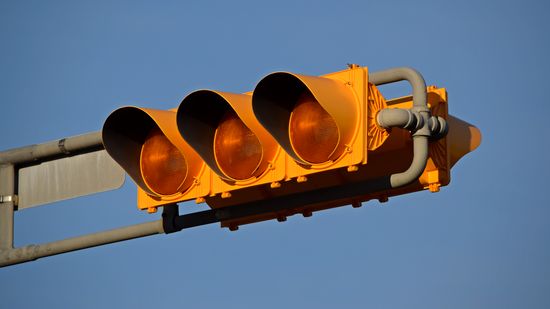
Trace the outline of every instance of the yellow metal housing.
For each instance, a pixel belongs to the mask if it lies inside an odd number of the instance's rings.
[[[409,131],[398,128],[388,130],[378,125],[376,118],[379,111],[386,108],[412,109],[413,105],[412,96],[386,100],[374,84],[369,83],[367,68],[353,65],[346,70],[317,77],[281,72],[270,74],[260,81],[252,93],[239,94],[208,90],[195,91],[184,98],[177,110],[161,111],[128,107],[113,112],[104,124],[103,135],[106,149],[138,184],[138,207],[153,212],[158,206],[190,200],[205,202],[212,208],[226,207],[326,188],[374,180],[405,171],[410,165],[413,158],[413,140]],[[429,142],[427,165],[417,181],[403,187],[305,206],[283,212],[275,212],[222,222],[222,226],[230,227],[302,213],[308,215],[315,211],[375,199],[383,201],[392,196],[426,189],[435,192],[450,182],[450,168],[463,156],[480,145],[481,136],[477,128],[448,114],[446,89],[429,86],[427,90],[428,105],[432,115],[445,119],[449,128],[448,136]],[[144,142],[153,130],[158,130],[183,155],[184,161],[175,153],[173,162],[181,162],[173,170],[185,175],[173,175],[173,185],[167,185],[166,193],[178,185],[178,192],[171,194],[161,194],[145,180],[140,169],[140,158]],[[154,182],[162,181],[162,177],[153,174]],[[158,155],[162,169],[162,150]],[[174,151],[168,144],[166,152]]]

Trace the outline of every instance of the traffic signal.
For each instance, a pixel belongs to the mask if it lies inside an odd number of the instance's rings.
[[[222,226],[234,228],[244,224],[276,218],[280,220],[299,212],[307,216],[314,211],[350,204],[356,206],[370,199],[385,201],[388,197],[426,189],[435,192],[450,182],[450,168],[463,156],[479,145],[481,136],[477,128],[448,114],[446,89],[426,86],[421,75],[407,67],[372,73],[365,67],[351,65],[347,70],[319,76],[310,76],[284,72],[271,73],[262,79],[252,92],[240,94],[209,90],[198,90],[186,96],[176,110],[164,111],[127,107],[115,111],[106,120],[103,130],[105,148],[138,184],[138,208],[153,211],[159,206],[190,200],[206,202],[211,209],[249,204],[266,208],[263,213],[222,221]],[[407,79],[413,87],[412,96],[386,100],[376,86]],[[290,206],[284,211],[270,211],[269,203],[284,203]]]
[[[177,124],[180,134],[199,155],[213,173],[211,191],[207,199],[218,194],[223,198],[229,200],[233,191],[240,188],[257,187],[268,184],[270,188],[277,188],[285,177],[285,155],[275,140],[254,116],[251,103],[253,97],[249,94],[238,94],[206,90],[200,90],[190,94],[183,99],[177,111]]]

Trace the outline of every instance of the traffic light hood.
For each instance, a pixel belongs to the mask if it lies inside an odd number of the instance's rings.
[[[175,121],[176,112],[172,110],[168,111],[133,107],[129,106],[120,108],[111,113],[105,122],[102,131],[102,137],[105,148],[114,160],[120,164],[141,189],[154,196],[171,195],[181,193],[191,186],[193,182],[193,176],[199,174],[202,163],[201,159],[183,139],[177,130]],[[169,172],[170,178],[155,170],[158,166]],[[171,179],[176,184],[170,183]]]
[[[207,90],[199,90],[188,95],[181,102],[177,111],[177,126],[182,137],[192,146],[211,169],[219,176],[229,181],[240,181],[260,176],[273,160],[279,148],[278,144],[254,116],[251,104],[251,96],[247,94],[239,94]]]
[[[254,114],[258,120],[262,124],[293,159],[301,164],[308,165],[319,163],[314,153],[300,151],[311,146],[317,146],[316,153],[323,152],[327,153],[324,161],[335,160],[351,142],[357,133],[358,123],[360,116],[359,103],[351,86],[343,80],[295,74],[284,72],[277,72],[266,76],[258,83],[253,92],[252,103]],[[326,140],[327,150],[323,150],[323,144]],[[293,122],[293,118],[303,117]],[[316,141],[318,145],[310,145]],[[313,115],[318,115],[316,120]]]

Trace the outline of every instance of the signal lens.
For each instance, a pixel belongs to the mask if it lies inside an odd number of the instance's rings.
[[[228,111],[222,118],[215,133],[214,142],[214,153],[216,161],[220,169],[228,176],[237,180],[243,180],[252,177],[260,165],[262,158],[262,147],[257,137],[242,121],[234,111]]]
[[[163,195],[171,195],[181,191],[182,187],[187,175],[187,163],[183,155],[166,137],[158,128],[151,131],[147,137],[141,149],[140,164],[142,176],[146,184],[156,193]]]
[[[315,164],[327,162],[332,159],[339,142],[339,130],[335,121],[308,90],[300,96],[291,114],[289,124],[289,131],[290,141],[293,148],[297,155],[307,162]]]

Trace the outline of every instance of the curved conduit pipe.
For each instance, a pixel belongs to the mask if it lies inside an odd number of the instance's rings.
[[[413,89],[413,107],[411,110],[397,109],[382,109],[377,117],[378,124],[384,128],[399,127],[406,129],[411,130],[413,138],[413,159],[408,169],[402,172],[390,175],[389,182],[391,189],[407,185],[418,179],[421,175],[426,165],[428,156],[428,140],[431,136],[431,131],[429,126],[431,115],[427,103],[426,85],[424,79],[421,74],[412,68],[404,67],[399,67],[369,74],[369,81],[375,85],[381,85],[405,80],[409,82]]]

